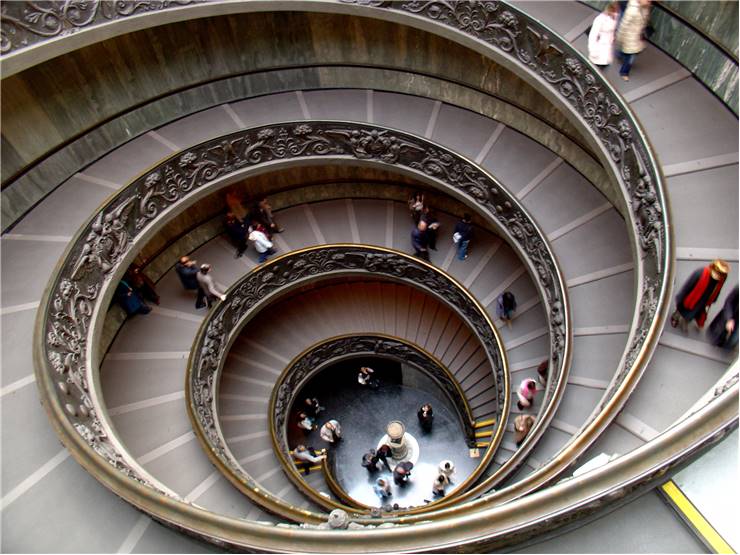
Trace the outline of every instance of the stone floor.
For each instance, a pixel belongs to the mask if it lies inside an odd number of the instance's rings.
[[[315,394],[326,409],[319,416],[319,425],[330,419],[337,419],[341,424],[343,437],[339,445],[331,448],[336,459],[336,477],[341,486],[357,501],[372,506],[380,506],[380,501],[373,491],[374,481],[381,476],[392,481],[391,474],[387,469],[370,474],[360,463],[363,453],[375,447],[385,433],[386,425],[393,420],[400,420],[405,424],[407,432],[418,440],[420,457],[413,470],[410,482],[403,486],[392,485],[393,496],[388,501],[403,507],[420,505],[432,499],[432,484],[437,475],[439,461],[450,459],[457,466],[452,485],[448,487],[448,494],[474,470],[479,460],[470,457],[460,419],[442,391],[419,371],[405,366],[401,372],[393,368],[394,364],[379,360],[355,360],[328,369],[306,388],[299,398]],[[363,365],[370,365],[380,377],[381,386],[374,390],[359,385],[356,380],[356,369]],[[419,407],[428,402],[432,404],[435,416],[432,431],[428,434],[421,430],[416,414]],[[317,449],[328,447],[328,443],[320,439],[318,429],[303,438],[295,432],[290,439],[303,441]]]

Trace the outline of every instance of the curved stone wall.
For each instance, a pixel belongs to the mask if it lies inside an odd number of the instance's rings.
[[[11,180],[28,167],[75,137],[119,115],[164,95],[231,76],[247,76],[255,72],[278,68],[342,65],[398,68],[420,74],[438,76],[456,83],[462,83],[505,99],[539,116],[574,137],[580,136],[558,110],[511,72],[464,47],[428,33],[383,21],[332,14],[285,12],[268,12],[204,18],[147,29],[113,38],[67,54],[3,79],[2,134],[4,153],[3,183]],[[182,107],[174,105],[160,107],[172,119],[182,115]],[[314,75],[297,87],[310,89],[320,84],[321,77]],[[280,76],[272,76],[272,83],[281,81]]]
[[[396,70],[335,66],[277,70],[225,79],[174,93],[126,113],[91,130],[42,160],[2,190],[3,229],[7,229],[32,206],[73,174],[134,137],[195,112],[227,103],[269,94],[310,89],[364,87],[377,93],[381,91],[399,92],[432,99],[471,110],[496,120],[536,140],[570,163],[592,182],[617,206],[619,195],[612,187],[603,169],[591,154],[579,143],[536,116],[502,100],[468,87],[432,77]]]

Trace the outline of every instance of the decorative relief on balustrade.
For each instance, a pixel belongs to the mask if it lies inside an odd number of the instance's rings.
[[[205,1],[200,0],[53,0],[51,1],[4,1],[0,7],[0,54],[5,55],[50,39],[63,37],[75,33],[82,29],[144,13],[164,10]]]
[[[429,1],[339,0],[340,2],[411,14],[448,26],[485,43],[551,87],[552,91],[573,108],[582,122],[594,133],[614,167],[631,213],[630,226],[635,238],[641,262],[638,266],[640,309],[638,325],[621,367],[601,403],[601,409],[616,392],[623,378],[629,373],[653,332],[660,306],[665,303],[669,286],[671,249],[663,181],[646,140],[623,100],[597,71],[561,37],[511,5],[496,1],[469,1],[461,2],[445,0]],[[551,308],[555,308],[557,299],[549,299]],[[560,336],[554,335],[553,342],[557,345]]]
[[[91,405],[87,375],[93,371],[87,360],[86,349],[91,339],[89,325],[102,291],[138,236],[159,217],[197,190],[234,172],[274,161],[323,157],[379,161],[395,167],[411,169],[436,180],[443,186],[469,195],[483,212],[487,212],[513,240],[514,245],[535,268],[535,279],[548,305],[552,366],[562,370],[566,340],[563,285],[548,247],[533,221],[512,196],[488,175],[463,158],[419,137],[370,125],[342,122],[303,122],[268,126],[238,132],[206,142],[166,161],[139,178],[113,198],[82,230],[66,255],[64,264],[54,280],[44,324],[44,357],[48,364],[44,371],[59,380],[57,398],[60,406],[66,408],[70,421],[91,447],[117,467],[125,467]],[[341,263],[362,265],[368,271],[384,271],[411,279],[428,288],[435,288],[433,272],[421,265],[414,267],[399,258],[348,254]],[[247,288],[254,287],[257,293],[297,272],[318,271],[341,262],[322,253],[311,259],[301,258],[291,259],[281,273],[265,277],[265,283],[250,283],[235,294],[252,294]],[[493,341],[490,328],[477,324],[474,329],[484,341]],[[451,303],[466,306],[461,292],[447,291]],[[213,336],[211,349],[217,350],[218,337]],[[554,394],[552,384],[548,396]]]
[[[252,271],[230,287],[226,301],[215,306],[203,324],[194,344],[189,364],[187,385],[190,402],[188,408],[203,433],[198,436],[209,454],[214,455],[249,491],[259,487],[230,453],[218,425],[216,389],[227,348],[240,332],[252,309],[269,301],[271,297],[306,281],[357,272],[399,280],[422,288],[455,309],[474,331],[485,350],[492,367],[497,406],[496,420],[500,429],[507,419],[504,413],[510,390],[503,348],[485,312],[457,283],[432,266],[410,256],[376,247],[344,245],[331,245],[304,249],[281,257]],[[424,355],[403,342],[375,337],[351,337],[338,340],[314,349],[293,366],[283,382],[278,381],[272,413],[278,422],[275,432],[280,435],[281,445],[286,446],[284,423],[295,388],[315,370],[315,365],[346,353],[370,350],[408,359],[439,378],[455,399],[462,393],[450,381],[450,376]]]
[[[414,366],[432,378],[441,389],[455,408],[461,420],[467,437],[474,442],[474,424],[472,414],[461,387],[450,371],[442,366],[441,361],[435,361],[429,354],[406,342],[386,336],[374,335],[352,335],[332,339],[315,346],[294,360],[278,380],[272,394],[271,405],[272,430],[277,441],[286,456],[289,450],[286,425],[290,408],[295,401],[295,397],[310,379],[333,362],[351,356],[376,355],[385,356]],[[503,399],[498,399],[499,407]],[[504,377],[499,376],[498,382]]]

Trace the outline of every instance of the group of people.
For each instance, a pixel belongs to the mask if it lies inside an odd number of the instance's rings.
[[[212,268],[211,264],[201,264],[199,267],[196,260],[191,260],[188,256],[182,256],[174,268],[183,287],[187,291],[197,290],[195,308],[211,307],[213,302],[217,299],[224,301],[226,298],[223,292],[217,286],[211,272]]]
[[[247,249],[248,241],[252,242],[257,253],[259,263],[265,262],[269,256],[275,253],[272,238],[273,234],[282,232],[283,228],[278,225],[272,213],[272,208],[267,199],[263,197],[253,204],[251,210],[247,211],[243,206],[241,201],[235,193],[227,193],[226,200],[229,210],[226,215],[224,224],[228,235],[236,247],[235,259],[243,256]]]
[[[325,410],[325,407],[321,406],[319,400],[314,397],[309,397],[304,400],[303,405],[297,416],[297,426],[307,436],[312,432],[319,428],[317,423],[319,414]],[[320,461],[323,456],[325,456],[326,450],[318,451],[311,447],[300,444],[293,450],[293,457],[304,463],[303,468],[307,474],[312,463],[313,465]],[[319,435],[322,440],[327,442],[331,445],[338,443],[342,437],[342,431],[340,423],[335,419],[329,419],[321,427],[319,431]]]
[[[137,264],[132,264],[127,270],[123,278],[119,283],[114,294],[114,298],[125,311],[127,315],[142,314],[147,314],[152,310],[146,301],[159,305],[160,301],[159,296],[156,291],[154,283],[147,275],[143,273],[141,266]]]
[[[383,444],[377,449],[371,449],[363,454],[361,464],[372,474],[385,468],[391,473],[393,481],[397,486],[403,486],[408,483],[411,477],[411,472],[414,467],[413,463],[409,461],[402,461],[394,466],[389,461],[392,457],[392,448],[387,444]],[[432,492],[434,496],[443,496],[447,485],[451,483],[450,478],[454,472],[454,464],[447,459],[439,464],[439,474],[435,478],[432,485]],[[427,433],[431,432],[434,418],[433,408],[430,403],[425,403],[418,409],[417,416],[421,429]],[[389,498],[392,494],[390,479],[381,477],[377,479],[373,487],[376,494],[382,500]]]
[[[693,272],[685,282],[675,297],[676,307],[671,317],[671,324],[674,328],[679,327],[687,333],[689,322],[694,321],[699,329],[703,329],[711,306],[717,300],[725,282],[730,269],[728,263],[721,259],[715,259],[708,265]],[[736,285],[726,299],[722,309],[718,312],[709,325],[708,333],[711,343],[716,346],[731,349],[737,345],[738,339],[737,321],[738,317],[738,289]]]
[[[414,193],[408,201],[409,208],[413,222],[413,226],[411,234],[411,241],[415,256],[429,262],[429,250],[437,250],[437,240],[440,223],[431,207],[425,201],[424,193]],[[452,237],[453,241],[457,248],[457,258],[463,260],[467,258],[470,240],[472,236],[472,216],[466,212],[456,225]]]
[[[521,381],[517,391],[517,406],[520,411],[527,409],[532,408],[538,391],[537,382],[531,378],[526,378]],[[523,412],[515,417],[514,422],[514,442],[519,447],[533,427],[536,421],[536,416]],[[538,381],[544,388],[547,384],[549,369],[549,360],[544,360],[537,368]]]
[[[623,80],[628,81],[630,72],[636,57],[646,46],[646,40],[652,32],[650,25],[650,0],[612,1],[602,13],[597,16],[592,25],[588,39],[588,52],[590,61],[599,66],[607,66],[612,62],[615,51],[621,62],[619,73]]]
[[[453,462],[449,460],[444,460],[439,464],[437,473],[432,484],[432,493],[434,497],[444,497],[447,486],[452,483],[452,476],[455,472],[455,468]],[[408,461],[402,461],[394,466],[392,472],[392,479],[394,484],[399,487],[403,487],[410,482],[411,472],[414,466],[412,462]],[[374,491],[381,501],[385,501],[393,495],[391,483],[389,478],[379,477],[373,486]],[[390,449],[387,445],[383,445],[380,449],[387,448],[390,454]],[[364,466],[365,457],[363,457],[363,464]],[[368,470],[373,470],[369,465]],[[392,467],[388,466],[389,471]]]

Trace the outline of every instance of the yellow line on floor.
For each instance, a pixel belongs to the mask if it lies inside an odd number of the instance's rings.
[[[475,423],[474,427],[477,429],[482,427],[494,425],[496,421],[494,420],[496,419],[491,419],[487,420],[481,421]]]
[[[661,486],[661,488],[678,510],[694,529],[715,552],[721,554],[734,554],[735,552],[732,548],[720,535],[686,496],[674,482],[671,480]]]
[[[492,434],[492,430],[487,430],[489,431],[476,432],[475,434],[475,438],[490,437]]]
[[[477,442],[476,445],[476,447],[480,448],[482,447],[486,447],[491,443],[489,442]]]

